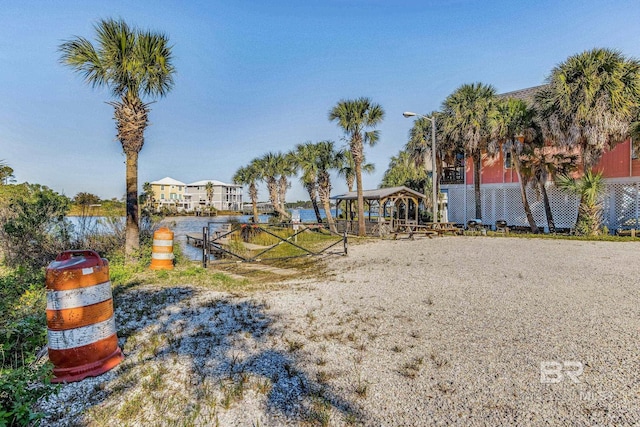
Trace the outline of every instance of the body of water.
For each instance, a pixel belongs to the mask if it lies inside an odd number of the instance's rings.
[[[167,217],[162,221],[162,225],[167,227],[174,232],[174,241],[180,243],[183,249],[183,253],[189,258],[193,260],[202,260],[202,250],[186,244],[186,234],[202,234],[203,227],[209,227],[210,232],[220,229],[222,223],[234,222],[245,223],[249,222],[251,215],[240,215],[238,216],[193,217],[195,216],[175,217]],[[316,222],[315,214],[313,209],[298,209],[300,216],[302,222]],[[259,219],[260,223],[267,223],[269,219],[269,215],[260,215]],[[326,218],[324,210],[320,209],[321,218]]]
[[[174,232],[174,241],[182,246],[184,255],[193,260],[202,260],[202,252],[201,248],[196,248],[186,244],[186,234],[202,234],[203,228],[208,226],[211,232],[221,228],[221,225],[215,225],[222,223],[234,222],[245,223],[249,222],[251,215],[233,215],[229,216],[195,217],[196,216],[173,217],[167,217],[163,219],[160,225],[168,228]],[[85,230],[88,232],[108,232],[113,231],[114,226],[124,226],[124,217],[115,219],[103,217],[67,217],[73,225],[76,231]],[[315,214],[313,209],[298,209],[300,216],[301,222],[316,222]],[[269,219],[269,215],[260,215],[259,219],[260,223],[267,223]],[[326,218],[324,210],[320,209],[321,218]],[[114,221],[116,222],[121,221],[119,225],[115,225]],[[332,215],[336,212],[332,211]]]
[[[296,209],[299,211],[301,220],[303,222],[316,222],[317,220],[313,209]],[[326,214],[324,209],[319,209],[320,215],[322,219],[326,219]],[[335,217],[335,209],[332,209],[331,212],[332,216]],[[291,213],[292,211],[290,208],[289,212]]]

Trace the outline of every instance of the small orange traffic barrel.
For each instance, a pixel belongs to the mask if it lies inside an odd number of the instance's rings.
[[[96,252],[89,250],[72,250],[60,253],[46,269],[48,348],[49,359],[54,365],[52,382],[70,382],[79,381],[89,376],[97,376],[113,368],[125,358],[119,348],[116,332],[108,264],[107,260],[100,257]]]
[[[173,250],[174,233],[167,228],[163,227],[155,231],[153,236],[152,255],[150,269],[155,270],[170,270],[174,269],[173,262],[174,257]]]

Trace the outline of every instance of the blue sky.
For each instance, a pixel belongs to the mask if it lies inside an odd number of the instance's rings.
[[[375,164],[376,173],[364,177],[365,188],[377,188],[390,159],[405,145],[412,120],[401,117],[403,111],[429,112],[438,109],[444,98],[460,85],[478,81],[494,85],[500,93],[542,84],[552,67],[573,54],[596,47],[616,48],[631,57],[640,57],[640,4],[637,0],[619,1],[572,0],[506,1],[441,0],[437,1],[369,0],[278,1],[144,1],[41,1],[3,0],[0,15],[0,155],[14,170],[18,182],[42,183],[71,197],[84,190],[106,199],[124,195],[124,155],[116,138],[109,92],[87,86],[79,75],[59,64],[57,48],[65,40],[78,35],[93,39],[93,26],[99,18],[121,18],[141,28],[163,31],[172,42],[177,72],[174,90],[151,106],[150,122],[139,163],[139,184],[169,176],[185,182],[213,179],[229,182],[238,168],[269,151],[288,151],[298,143],[330,139],[344,145],[341,130],[327,119],[329,111],[339,100],[366,96],[383,106],[387,116],[379,127],[381,135],[378,145],[366,149],[367,160]],[[288,194],[288,201],[308,198],[297,180]],[[334,194],[346,191],[342,179],[334,178]],[[264,189],[259,198],[268,198]]]

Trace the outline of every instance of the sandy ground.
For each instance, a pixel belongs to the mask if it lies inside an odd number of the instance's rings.
[[[64,386],[58,396],[41,405],[48,413],[44,425],[218,425],[222,426],[339,425],[400,426],[463,425],[640,425],[640,243],[469,237],[446,237],[411,241],[377,241],[350,247],[349,256],[326,258],[328,272],[315,279],[289,282],[283,290],[240,295],[223,294],[189,286],[133,288],[115,299],[120,342],[128,359],[106,375]]]

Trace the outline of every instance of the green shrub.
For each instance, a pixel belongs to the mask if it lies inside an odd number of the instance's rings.
[[[51,384],[52,367],[50,363],[23,366],[13,369],[0,369],[0,425],[32,425],[45,414],[34,411],[34,403],[38,400],[55,392],[58,387]]]
[[[0,345],[3,351],[1,362],[3,368],[16,368],[34,361],[35,355],[46,343],[46,292],[44,286],[44,277],[42,273],[27,279],[14,273],[0,277],[0,295],[2,299],[0,305],[3,315],[0,321]]]
[[[21,268],[0,277],[0,309],[4,315],[0,319],[0,425],[27,425],[33,423],[43,415],[32,410],[37,400],[54,392],[55,388],[50,383],[52,372],[51,364],[36,364],[36,356],[46,343],[46,295],[43,271],[39,269],[34,271]]]
[[[69,246],[71,237],[69,223],[65,220],[65,216],[69,210],[70,203],[68,198],[57,193],[46,187],[38,185],[22,184],[21,185],[1,186],[0,197],[0,240],[5,263],[11,267],[21,267],[36,269],[47,265],[62,250]]]

